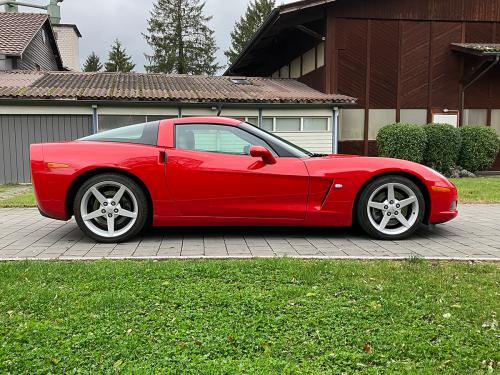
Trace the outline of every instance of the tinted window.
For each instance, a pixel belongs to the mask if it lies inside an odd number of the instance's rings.
[[[152,145],[157,145],[159,122],[142,123],[123,127],[103,132],[79,139],[81,141],[117,142]]]
[[[249,155],[250,147],[253,145],[264,146],[272,151],[271,147],[263,140],[237,127],[231,126],[204,124],[188,124],[184,125],[176,125],[175,135],[177,148],[198,151],[216,152],[220,153],[242,155]]]

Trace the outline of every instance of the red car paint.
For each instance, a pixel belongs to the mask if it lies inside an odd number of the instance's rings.
[[[61,220],[71,219],[74,194],[86,176],[101,171],[115,171],[128,174],[143,184],[151,199],[153,214],[153,226],[178,225],[280,225],[327,226],[350,226],[353,222],[353,209],[358,195],[364,186],[375,177],[386,174],[400,174],[411,178],[420,185],[428,201],[426,222],[433,224],[448,221],[457,216],[458,212],[454,204],[457,200],[457,191],[454,185],[441,175],[424,166],[404,160],[337,155],[311,158],[276,157],[274,164],[266,163],[260,158],[244,155],[233,155],[176,149],[174,145],[175,125],[185,123],[208,123],[239,126],[240,122],[232,119],[210,117],[163,120],[160,124],[157,146],[122,143],[78,141],[63,143],[35,144],[31,146],[31,165],[34,189],[40,211],[46,216]]]

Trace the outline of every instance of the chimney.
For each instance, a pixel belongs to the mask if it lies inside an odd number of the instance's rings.
[[[19,10],[19,5],[27,7],[46,10],[48,14],[53,25],[59,24],[61,20],[61,12],[59,4],[64,0],[50,0],[50,3],[48,5],[44,6],[36,4],[24,3],[25,2],[19,3],[15,0],[8,0],[0,2],[0,3],[4,3],[6,12],[17,13]]]

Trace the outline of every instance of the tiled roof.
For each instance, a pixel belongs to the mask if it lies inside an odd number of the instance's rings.
[[[291,79],[247,78],[243,79],[243,84],[234,83],[236,77],[218,77],[133,73],[93,73],[71,72],[18,72],[0,72],[0,98],[31,99],[143,101],[197,103],[210,102],[271,103],[308,103],[312,104],[345,103],[354,103],[355,99],[347,96],[334,94],[328,95],[315,90],[302,83]]]
[[[481,56],[496,55],[500,55],[500,44],[488,43],[452,43],[452,48],[458,51],[472,54]]]
[[[20,56],[43,25],[48,19],[48,14],[20,13],[6,13],[0,12],[0,53],[7,55]]]

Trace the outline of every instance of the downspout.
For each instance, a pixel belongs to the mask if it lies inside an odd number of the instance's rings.
[[[334,107],[332,114],[332,153],[334,154],[338,154],[338,150],[339,120],[339,111],[338,107]]]
[[[477,76],[469,82],[462,88],[461,95],[461,104],[460,102],[461,107],[460,109],[461,115],[460,122],[462,127],[464,125],[464,121],[465,99],[465,91],[482,77],[495,66],[500,62],[500,55],[497,55],[492,63]]]
[[[261,128],[263,127],[263,112],[262,108],[259,108],[258,111],[258,127]]]
[[[96,134],[98,130],[98,116],[97,112],[98,106],[96,105],[92,105],[92,134]]]

